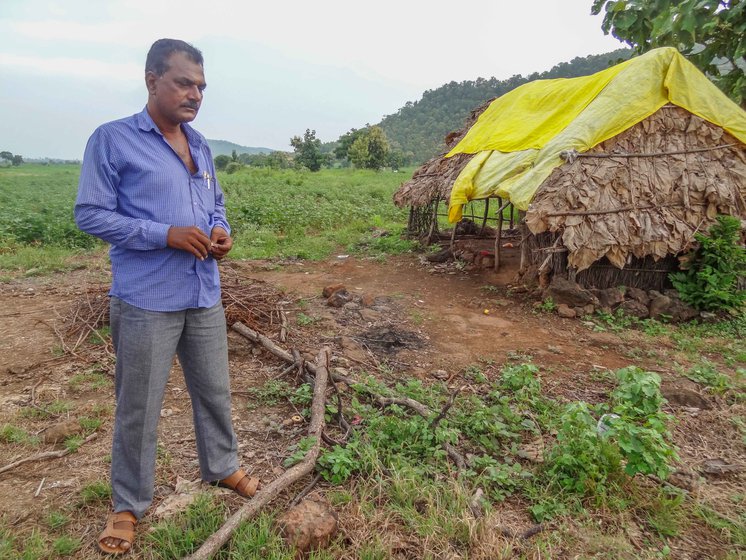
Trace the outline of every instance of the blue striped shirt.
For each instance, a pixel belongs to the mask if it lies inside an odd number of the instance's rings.
[[[202,262],[188,252],[167,247],[167,232],[171,226],[197,226],[209,236],[213,228],[219,226],[230,232],[225,213],[223,193],[215,179],[215,171],[210,150],[204,137],[187,124],[182,124],[197,171],[192,175],[144,109],[141,113],[102,125],[93,133],[86,146],[75,207],[75,219],[79,228],[111,244],[110,254],[113,280],[110,294],[140,308],[155,311],[174,311],[215,305],[220,299],[220,283],[217,263],[211,255]]]

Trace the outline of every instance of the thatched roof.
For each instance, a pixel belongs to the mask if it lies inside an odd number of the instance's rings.
[[[687,250],[696,231],[706,231],[718,213],[746,218],[746,146],[721,128],[677,106],[667,105],[638,124],[555,169],[538,190],[527,212],[526,219],[530,230],[536,234],[546,231],[562,231],[562,244],[568,249],[568,264],[581,271],[605,255],[614,266],[623,267],[630,256],[660,258]]]
[[[448,200],[454,182],[468,161],[472,158],[472,154],[459,154],[449,158],[445,158],[445,153],[454,147],[463,138],[479,117],[487,108],[493,100],[491,99],[472,111],[466,121],[463,129],[449,133],[445,138],[447,151],[429,160],[415,171],[412,179],[402,184],[393,197],[394,202],[398,207],[411,206],[426,206],[436,199],[441,200]]]

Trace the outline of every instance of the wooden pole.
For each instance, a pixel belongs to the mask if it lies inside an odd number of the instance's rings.
[[[479,233],[480,237],[483,235],[488,217],[490,202],[490,198],[487,198],[485,202],[485,207],[483,219],[481,228]]]

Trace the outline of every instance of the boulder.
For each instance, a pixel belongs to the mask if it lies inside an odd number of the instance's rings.
[[[337,515],[326,502],[307,499],[289,510],[276,521],[276,528],[286,542],[297,550],[301,555],[311,551],[327,547],[338,528],[338,520]]]
[[[648,307],[640,302],[633,299],[629,299],[631,300],[626,300],[619,305],[617,309],[621,309],[625,314],[636,317],[640,319],[646,319],[649,315]]]
[[[570,307],[583,307],[588,304],[598,305],[600,300],[588,290],[560,275],[555,275],[549,285],[544,291],[544,299],[551,298],[557,304],[565,304]]]
[[[571,308],[567,305],[563,303],[557,306],[557,313],[560,317],[567,318],[575,318],[576,314],[575,310]]]
[[[659,296],[652,298],[649,305],[649,316],[654,319],[657,319],[663,315],[670,315],[669,310],[672,300],[668,296],[660,295]]]
[[[63,441],[69,437],[77,434],[83,431],[79,421],[76,419],[70,419],[54,425],[46,429],[40,434],[43,442],[46,443],[58,443]]]
[[[339,308],[352,301],[352,296],[344,287],[333,292],[328,298],[327,303],[330,306]]]
[[[650,301],[648,294],[643,290],[639,288],[630,287],[626,289],[626,296],[630,299],[638,302],[647,307]]]
[[[333,284],[325,287],[322,292],[322,297],[329,298],[335,291],[346,289],[345,285],[341,283],[336,283],[338,284]]]
[[[593,290],[593,292],[597,297],[602,308],[612,309],[624,301],[625,290],[623,286],[616,287],[597,290]]]
[[[672,298],[667,315],[671,315],[671,322],[686,322],[699,316],[699,312],[695,309],[677,298],[676,299]]]

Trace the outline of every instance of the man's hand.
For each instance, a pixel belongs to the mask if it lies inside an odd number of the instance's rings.
[[[172,226],[168,229],[167,238],[167,246],[173,248],[183,250],[192,254],[200,260],[207,258],[211,248],[211,241],[204,232],[195,226],[180,227]]]
[[[231,249],[233,244],[233,240],[225,229],[221,227],[214,227],[212,230],[210,239],[212,243],[212,247],[211,251],[213,256],[216,260],[222,259]]]

